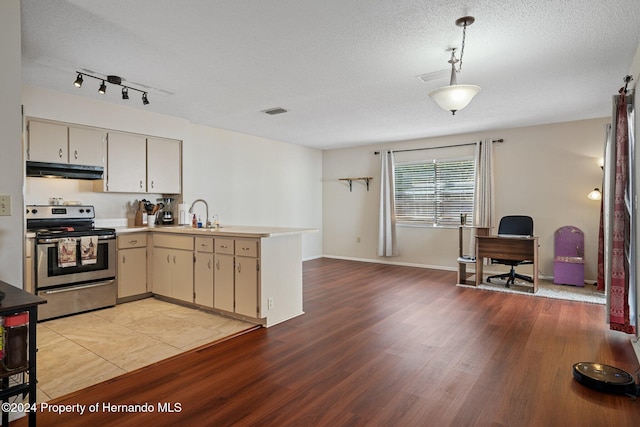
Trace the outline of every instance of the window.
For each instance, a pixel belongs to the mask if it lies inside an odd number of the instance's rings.
[[[445,160],[435,160],[397,163],[395,167],[395,205],[396,219],[399,223],[446,225],[460,225],[460,214],[473,215],[475,184],[475,159],[470,157]]]

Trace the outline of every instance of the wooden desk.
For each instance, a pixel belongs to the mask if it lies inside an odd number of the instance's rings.
[[[476,236],[476,286],[480,285],[483,280],[483,262],[484,258],[491,258],[515,260],[523,261],[528,260],[533,260],[533,278],[534,294],[538,289],[538,242],[537,237],[525,237],[521,238],[515,237],[483,236]]]

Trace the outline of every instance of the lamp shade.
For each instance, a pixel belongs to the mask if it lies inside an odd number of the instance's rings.
[[[594,189],[594,190],[590,192],[587,196],[590,200],[600,200],[602,199],[602,195],[601,191],[597,188]]]
[[[474,85],[459,85],[456,84],[443,87],[434,90],[428,95],[443,109],[454,113],[466,107],[477,93],[482,89],[478,86]]]

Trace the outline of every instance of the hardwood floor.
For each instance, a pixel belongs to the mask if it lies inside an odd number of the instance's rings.
[[[38,426],[136,426],[141,425],[252,426],[640,426],[640,402],[624,396],[609,395],[590,390],[573,380],[571,368],[576,361],[596,361],[613,365],[633,373],[639,368],[627,335],[610,331],[605,323],[605,306],[456,287],[454,272],[326,259],[304,262],[304,315],[268,329],[259,329],[221,343],[190,352],[54,400],[48,404],[99,404],[98,412],[79,414],[38,413]],[[155,410],[149,413],[108,412],[103,404],[117,405],[150,403]],[[160,412],[158,403],[171,405],[178,412]],[[25,417],[11,426],[27,425]]]

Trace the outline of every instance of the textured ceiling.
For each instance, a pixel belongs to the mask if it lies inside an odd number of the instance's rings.
[[[611,96],[623,85],[640,40],[640,7],[637,0],[542,0],[528,1],[297,0],[21,0],[23,83],[174,116],[210,126],[317,148],[330,148],[602,117],[611,113]],[[439,108],[427,95],[433,88],[448,85],[448,73],[436,73],[439,78],[423,83],[416,76],[448,69],[449,48],[460,46],[462,30],[453,23],[459,16],[473,15],[477,21],[468,29],[463,67],[457,82],[482,86],[482,90],[468,107],[453,116]],[[117,87],[110,86],[106,95],[97,94],[98,82],[87,78],[82,89],[74,88],[75,70],[86,70],[98,75],[120,75],[129,86],[148,89],[150,105],[144,107],[135,91],[123,102]],[[260,111],[281,106],[290,112],[272,117]]]

